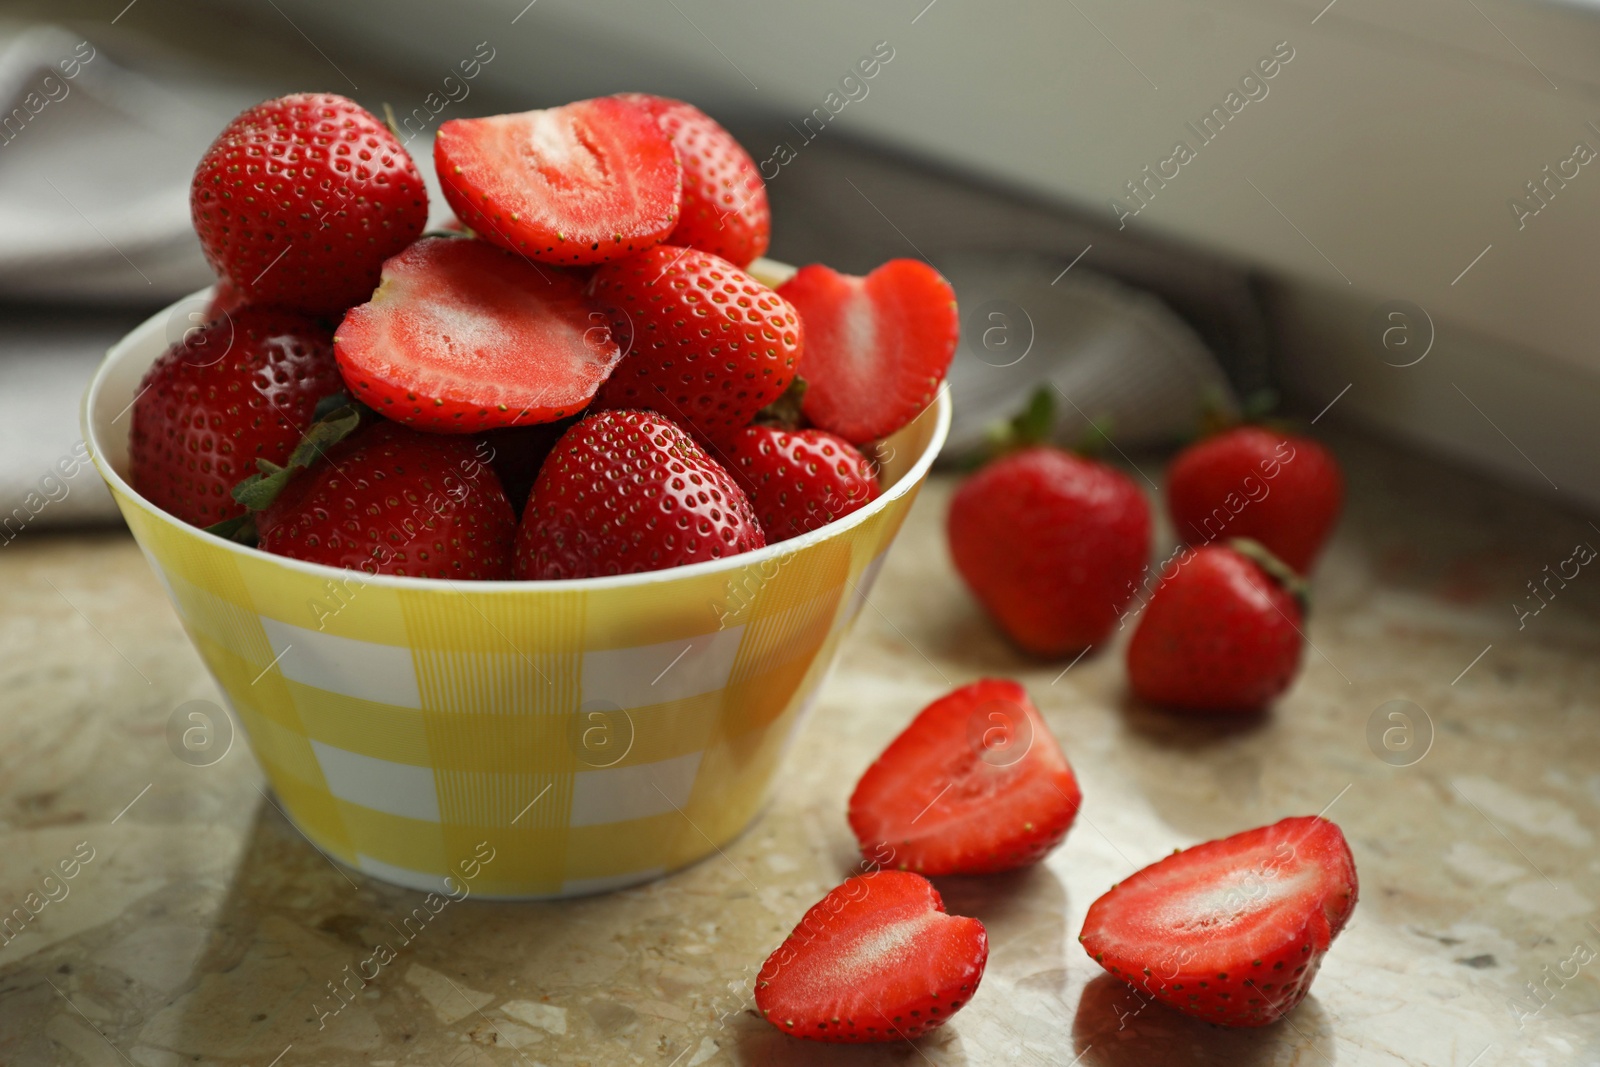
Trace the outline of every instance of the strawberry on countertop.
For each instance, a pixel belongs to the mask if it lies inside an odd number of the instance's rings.
[[[864,773],[849,800],[849,820],[864,854],[888,865],[929,875],[992,873],[1036,863],[1061,842],[1074,821],[1082,799],[1079,786],[1053,735],[1021,686],[1010,680],[986,679],[961,687],[925,707]]]
[[[1341,830],[1333,823],[1316,816],[1297,817],[1176,852],[1131,875],[1091,904],[1079,940],[1092,959],[1139,991],[1196,1018],[1226,1026],[1253,1027],[1271,1024],[1303,1000],[1329,947],[1347,922],[1357,902],[1358,882],[1353,858]]]
[[[802,372],[808,384],[803,406],[804,415],[816,425],[859,445],[890,436],[932,403],[959,341],[959,322],[954,289],[933,268],[917,260],[897,259],[883,264],[864,278],[843,274],[816,263],[802,268],[777,291],[796,307],[807,334]]]
[[[519,527],[516,546],[516,576],[525,579],[577,578],[648,571],[725,557],[761,547],[766,543],[748,500],[733,478],[678,425],[654,412],[605,411],[586,417],[564,435],[543,463]]]
[[[765,1019],[786,1034],[818,1041],[848,1043],[897,1041],[916,1038],[943,1024],[975,995],[989,955],[986,931],[977,919],[948,915],[938,891],[922,876],[899,871],[881,871],[849,878],[810,909],[782,945],[767,959],[755,982],[755,1004]]]
[[[648,108],[671,140],[684,170],[679,222],[665,243],[708,251],[744,268],[766,252],[770,237],[771,220],[765,185],[752,157],[725,128],[695,106],[667,98],[631,92],[620,97]]]
[[[1166,495],[1178,536],[1195,545],[1223,538],[1247,538],[1258,541],[1300,574],[1306,574],[1335,525],[1342,503],[1344,482],[1336,459],[1330,451],[1313,439],[1256,426],[1239,426],[1185,448],[1173,461],[1168,472]]]
[[[1150,539],[1150,513],[1144,494],[1127,476],[1108,465],[1049,446],[1031,446],[993,461],[963,483],[952,499],[946,525],[952,561],[970,589],[1012,640],[1024,650],[1042,656],[1068,656],[1105,641],[1147,565]]]
[[[612,310],[614,335],[631,341],[631,348],[601,390],[596,403],[599,408],[646,408],[657,410],[714,442],[748,425],[756,413],[783,394],[793,380],[803,346],[800,318],[783,298],[739,268],[716,255],[663,244],[630,259],[599,268],[592,281],[594,300]]]
[[[443,122],[434,145],[435,164],[444,196],[461,221],[484,239],[535,260],[563,264],[590,264],[625,257],[662,242],[678,224],[682,172],[672,142],[648,107],[617,97],[602,97],[544,110]]]
[[[1291,571],[1255,543],[1242,540],[1185,551],[1168,565],[1141,616],[1126,655],[1132,689],[1140,699],[1162,707],[1207,711],[1255,711],[1264,707],[1289,687],[1298,669],[1302,651],[1303,584]]]
[[[560,420],[585,408],[622,355],[604,316],[582,295],[583,281],[557,268],[537,265],[482,241],[464,238],[435,237],[422,239],[383,264],[382,283],[369,301],[349,311],[334,337],[339,365],[355,399],[394,420],[431,432],[461,433]]]
[[[411,158],[382,122],[352,101],[334,94],[294,94],[262,103],[244,112],[226,127],[200,160],[190,189],[193,223],[208,262],[245,302],[281,306],[318,314],[336,314],[368,298],[377,283],[382,262],[419,236],[427,221],[427,192]]]
[[[257,459],[283,464],[311,422],[319,400],[342,389],[327,329],[298,313],[243,308],[186,333],[147,370],[132,406],[130,438],[130,480],[134,488],[158,507],[185,522],[203,526],[242,515],[245,509],[229,496],[234,485],[255,471]]]

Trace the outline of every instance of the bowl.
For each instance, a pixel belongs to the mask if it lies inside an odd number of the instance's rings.
[[[383,881],[427,891],[506,898],[556,898],[600,892],[646,881],[706,857],[738,835],[760,812],[785,749],[826,676],[950,427],[948,392],[882,446],[882,496],[841,520],[788,541],[730,558],[644,574],[539,582],[463,582],[364,574],[277,556],[211,536],[160,511],[126,481],[131,403],[144,372],[207,302],[204,291],[152,316],[111,348],[84,395],[81,422],[90,454],[188,634],[245,733],[283,812],[314,845],[341,863]],[[780,280],[786,269],[763,262],[752,273]]]

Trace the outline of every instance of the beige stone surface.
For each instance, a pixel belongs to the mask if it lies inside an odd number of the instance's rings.
[[[181,703],[218,696],[132,541],[121,535],[24,536],[0,554],[0,916],[31,901],[39,912],[0,952],[0,1062],[114,1064],[543,1064],[987,1064],[1467,1065],[1600,1063],[1600,961],[1559,978],[1577,943],[1600,944],[1600,572],[1587,567],[1520,623],[1514,607],[1581,542],[1600,543],[1588,520],[1361,438],[1336,436],[1353,494],[1336,542],[1317,572],[1303,674],[1271,715],[1233,723],[1184,720],[1131,703],[1120,662],[1125,633],[1074,665],[1028,661],[1006,647],[952,575],[940,530],[951,481],[928,485],[821,700],[787,760],[769,810],[727,853],[641,889],[560,904],[453,903],[407,945],[390,926],[421,898],[339,869],[311,848],[274,808],[242,737],[213,766],[187,766],[168,749],[168,721]],[[1075,830],[1045,864],[1024,874],[940,882],[951,910],[981,917],[991,932],[990,968],[972,1004],[922,1043],[853,1051],[799,1043],[779,1034],[749,1012],[751,975],[802,914],[854,861],[844,806],[856,776],[915,711],[948,687],[985,674],[1014,675],[1028,686],[1079,773],[1086,799]],[[1345,829],[1358,859],[1362,900],[1306,1002],[1282,1022],[1256,1032],[1225,1032],[1140,1002],[1091,963],[1074,941],[1087,906],[1113,882],[1178,846],[1323,808]],[[1388,766],[1368,747],[1368,718],[1391,699],[1414,700],[1432,720],[1431,749],[1411,767]],[[363,989],[347,976],[382,941],[396,954]],[[68,880],[43,881],[76,853],[93,855]],[[1543,982],[1543,1007],[1521,987]]]

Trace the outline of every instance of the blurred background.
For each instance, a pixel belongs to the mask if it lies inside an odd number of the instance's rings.
[[[963,348],[955,369],[958,452],[1046,376],[1072,401],[1061,435],[1080,438],[1091,420],[1121,445],[1163,444],[1190,436],[1204,410],[1280,405],[1308,420],[1361,424],[1398,448],[1426,451],[1587,508],[1600,505],[1594,412],[1600,400],[1600,248],[1600,170],[1600,9],[1546,0],[1144,0],[1140,3],[936,0],[739,5],[720,0],[341,0],[22,2],[0,6],[0,511],[10,511],[78,440],[76,406],[84,381],[108,344],[141,318],[211,281],[188,226],[187,189],[194,162],[225,121],[254,101],[293,90],[331,90],[395,114],[411,150],[425,160],[439,122],[633,88],[692,99],[737,132],[769,179],[776,259],[863,271],[893,255],[929,259],[955,281],[964,311]],[[32,521],[44,525],[112,519],[109,498],[86,472]],[[65,58],[78,74],[45,93],[42,79]],[[443,80],[476,57],[477,78]]]

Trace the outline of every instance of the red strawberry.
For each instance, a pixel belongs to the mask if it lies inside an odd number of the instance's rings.
[[[928,265],[912,259],[888,261],[864,278],[842,274],[820,265],[803,266],[778,292],[797,308],[806,333],[804,414],[815,424],[859,445],[888,436],[919,415],[933,400],[960,340],[955,293],[947,281]]]
[[[736,432],[719,452],[727,467],[750,500],[769,545],[822,527],[876,499],[880,492],[873,465],[847,441],[819,429],[786,430],[766,425],[752,425]]]
[[[630,259],[600,268],[593,279],[594,300],[613,309],[615,333],[631,338],[631,349],[598,394],[598,408],[653,408],[714,442],[747,425],[756,413],[783,393],[792,381],[802,345],[800,319],[786,301],[739,268],[713,254],[663,244]]]
[[[1126,878],[1091,905],[1079,940],[1094,960],[1141,992],[1204,1021],[1227,1026],[1256,1027],[1276,1021],[1302,1001],[1333,939],[1341,932],[1357,902],[1358,884],[1353,857],[1338,826],[1313,815],[1293,818],[1176,852]]]
[[[522,519],[516,542],[516,576],[525,579],[575,578],[649,571],[725,557],[761,547],[766,543],[748,501],[732,477],[679,426],[653,412],[608,411],[586,417],[563,436],[543,464]]]
[[[380,121],[349,99],[331,94],[297,94],[263,102],[232,121],[202,157],[190,188],[193,223],[208,261],[249,303],[278,305],[314,313],[337,313],[368,298],[377,284],[382,263],[421,234],[428,214],[424,184],[409,155]]]
[[[881,871],[849,878],[812,907],[781,946],[766,961],[756,979],[754,996],[760,1014],[784,1033],[813,1040],[844,1043],[881,1042],[916,1038],[938,1027],[972,998],[981,980],[988,957],[987,933],[979,919],[947,915],[940,894],[924,877],[900,871]]]
[[[950,551],[958,571],[981,603],[1020,647],[1039,656],[1064,656],[1105,641],[1147,563],[1150,533],[1149,509],[1143,494],[1127,476],[1108,466],[1045,445],[1017,451],[989,464],[963,484],[952,499],[947,524]]]
[[[447,201],[461,221],[487,240],[532,259],[565,264],[598,263],[632,254],[665,240],[677,224],[682,173],[671,142],[648,108],[612,96],[524,113],[447,121],[439,128],[434,147],[435,166]]]
[[[1249,538],[1261,543],[1298,573],[1306,573],[1331,532],[1342,506],[1343,480],[1335,456],[1315,440],[1255,426],[1240,426],[1188,447],[1175,458],[1168,472],[1166,498],[1179,536],[1196,545],[1227,537]]]
[[[593,309],[582,294],[582,282],[556,268],[538,266],[484,242],[460,238],[426,238],[384,263],[382,285],[369,301],[349,311],[334,338],[340,368],[355,397],[389,418],[432,432],[462,433],[558,420],[585,407],[622,355],[604,314]]]
[[[752,157],[725,128],[693,105],[667,98],[629,92],[620,98],[648,108],[671,140],[684,170],[679,222],[666,243],[699,249],[719,256],[743,267],[765,253],[770,239],[771,222],[765,185]]]
[[[864,773],[850,798],[849,821],[865,855],[891,865],[929,875],[994,873],[1036,863],[1059,844],[1073,824],[1082,796],[1074,775],[1051,732],[1021,686],[1010,680],[985,679],[955,690],[924,708]]]
[[[326,457],[290,479],[278,497],[257,516],[260,549],[296,559],[379,574],[452,579],[509,580],[516,520],[478,439],[418,433],[382,419],[328,450]]]
[[[129,446],[131,485],[154,505],[185,522],[204,526],[245,513],[229,494],[237,483],[254,472],[257,458],[282,465],[311,421],[319,400],[342,389],[327,330],[303,315],[273,310],[243,309],[188,332],[150,366],[133,404]]]
[[[1303,608],[1294,588],[1298,580],[1286,567],[1252,542],[1239,541],[1187,550],[1166,567],[1128,646],[1127,661],[1131,688],[1140,699],[1159,706],[1206,711],[1254,711],[1264,707],[1289,687],[1298,669],[1302,643],[1300,630]]]

